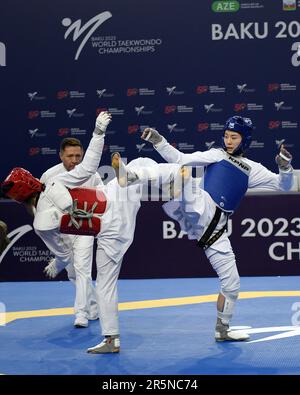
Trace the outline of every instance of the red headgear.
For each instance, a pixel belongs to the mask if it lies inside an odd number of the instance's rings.
[[[41,192],[43,189],[43,185],[38,179],[34,178],[30,172],[22,168],[18,167],[13,169],[4,181],[1,186],[1,188],[4,192],[5,196],[17,201],[21,203],[28,199],[32,195],[37,192]]]

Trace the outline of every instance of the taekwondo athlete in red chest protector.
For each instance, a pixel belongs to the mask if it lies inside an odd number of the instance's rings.
[[[117,353],[120,349],[118,310],[117,281],[121,266],[123,256],[133,241],[136,216],[139,209],[141,196],[139,184],[128,188],[129,194],[120,197],[119,191],[123,192],[116,179],[111,180],[107,185],[99,186],[95,189],[88,189],[79,187],[85,182],[97,171],[104,143],[104,136],[107,126],[111,120],[110,114],[103,112],[98,116],[94,133],[82,162],[77,165],[73,170],[57,175],[44,185],[25,170],[20,168],[14,169],[2,184],[2,191],[5,196],[30,206],[35,213],[33,226],[36,232],[55,255],[55,260],[49,263],[45,270],[48,275],[53,278],[73,260],[72,251],[65,238],[66,234],[94,235],[97,239],[96,261],[97,269],[96,290],[103,341],[95,346],[88,349],[89,353],[99,354],[106,353]],[[153,164],[157,163],[148,158],[141,158],[141,165]]]

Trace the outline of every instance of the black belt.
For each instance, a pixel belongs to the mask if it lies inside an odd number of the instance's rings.
[[[222,229],[220,229],[212,238],[211,236],[218,224],[222,213],[222,210],[218,207],[216,207],[216,210],[213,218],[204,234],[203,234],[201,238],[197,243],[198,246],[204,250],[205,250],[209,247],[221,237],[225,230],[227,230],[227,226],[228,216],[227,217],[226,223]]]

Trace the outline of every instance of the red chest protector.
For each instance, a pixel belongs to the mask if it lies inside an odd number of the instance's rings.
[[[103,192],[95,189],[87,188],[75,188],[69,191],[73,201],[72,209],[69,214],[64,214],[61,219],[60,229],[60,233],[79,235],[97,236],[101,229],[101,217],[104,213],[106,209],[107,203],[106,197]]]

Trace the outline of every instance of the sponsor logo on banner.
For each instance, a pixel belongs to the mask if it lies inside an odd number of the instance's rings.
[[[48,110],[39,110],[41,111],[36,110],[32,110],[28,112],[28,119],[34,119],[39,117],[42,118],[55,118],[56,116],[56,112],[52,112]]]
[[[198,85],[196,89],[196,93],[199,94],[207,93],[208,91],[208,86],[206,85]]]
[[[294,108],[291,106],[284,106],[284,103],[286,102],[282,101],[280,102],[274,102],[274,105],[277,111],[282,110],[291,110]]]
[[[86,97],[86,93],[84,92],[80,92],[76,90],[73,90],[69,92],[69,95],[71,99],[82,99]]]
[[[284,91],[296,91],[297,89],[297,85],[289,83],[269,83],[267,88],[268,92],[279,91],[277,90]]]
[[[85,135],[87,134],[87,130],[78,128],[71,128],[70,131],[72,136]],[[107,133],[108,134],[109,134],[108,130]]]
[[[204,122],[200,122],[199,124],[198,122],[197,131],[199,132],[206,131],[209,129],[212,131],[223,131],[224,127],[224,124],[216,123],[213,122],[209,124],[210,123]]]
[[[29,111],[27,116],[29,120],[30,119],[34,119],[39,117],[40,113],[38,110],[31,110],[33,111]]]
[[[96,91],[98,98],[102,98],[105,97],[105,98],[109,97],[113,97],[115,95],[112,93],[107,92],[107,89],[98,89],[100,90],[96,90]]]
[[[248,103],[247,106],[247,110],[250,111],[262,111],[264,109],[263,106],[264,105],[253,103]]]
[[[0,66],[5,67],[6,65],[6,47],[4,43],[2,42],[0,42]]]
[[[296,0],[282,0],[282,7],[283,11],[295,11],[296,9]]]
[[[226,87],[221,87],[217,85],[213,85],[209,86],[209,93],[225,93],[226,91]]]
[[[274,129],[278,129],[280,126],[281,122],[276,120],[270,120],[268,126],[268,128],[272,130]]]
[[[167,124],[167,129],[168,129],[170,133],[175,132],[185,132],[186,130],[187,129],[178,127],[178,124],[176,123],[172,124]]]
[[[67,40],[70,36],[73,42],[78,42],[79,44],[74,59],[78,60],[81,53],[89,40],[92,48],[96,49],[99,55],[112,54],[127,54],[150,53],[155,52],[156,48],[162,44],[162,38],[150,38],[120,39],[113,35],[109,36],[95,36],[97,29],[113,16],[110,11],[104,11],[89,19],[84,25],[80,19],[73,22],[69,17],[64,18],[61,22],[66,29],[63,39]]]
[[[246,103],[235,103],[234,106],[234,108],[233,108],[235,112],[239,112],[245,110],[247,106]]]
[[[221,130],[223,131],[225,125],[223,124],[218,123],[214,122],[216,123],[212,123],[210,124],[210,128],[212,131],[219,130],[217,131]]]
[[[213,104],[204,104],[204,108],[206,112],[206,113],[213,112],[220,112],[224,110],[221,108],[217,108],[213,107],[216,105],[212,103]]]
[[[280,86],[280,90],[283,91],[296,91],[297,87],[296,85],[288,83],[281,83]]]
[[[242,84],[239,84],[236,86],[240,94],[241,93],[250,93],[255,92],[255,89],[253,88],[248,88],[246,83]]]
[[[197,130],[198,132],[207,131],[209,128],[209,123],[205,122],[201,123],[198,123]]]
[[[166,92],[167,90],[168,95],[180,95],[184,94],[184,91],[180,91],[176,89],[176,86],[171,86],[173,87],[166,87]]]
[[[57,149],[53,149],[48,147],[42,147],[41,150],[41,154],[44,155],[57,155]]]
[[[269,83],[267,88],[268,92],[271,92],[279,90],[280,86],[280,84],[278,83]]]
[[[39,154],[44,155],[57,155],[57,149],[53,149],[48,147],[31,147],[29,150],[29,156],[34,156]]]
[[[139,115],[148,115],[153,113],[153,111],[149,110],[145,110],[145,106],[139,106],[134,107],[134,109],[139,117]]]
[[[127,91],[127,95],[128,97],[140,95],[138,96],[153,96],[157,93],[156,92],[154,89],[144,88],[128,88]]]
[[[155,95],[155,91],[154,89],[144,88],[139,88],[139,90],[138,91],[140,96],[153,96]]]
[[[61,137],[67,136],[70,132],[70,128],[61,128],[59,129],[58,130],[57,135]]]
[[[240,8],[240,6],[239,1],[233,0],[226,1],[222,0],[223,1],[213,1],[212,5],[211,6],[212,11],[218,13],[224,13],[229,12],[227,13],[237,12]]]
[[[58,91],[57,94],[57,99],[62,100],[60,99],[64,99],[68,97],[69,97],[69,91],[65,90],[61,90],[63,91]]]
[[[177,107],[175,106],[177,105],[167,105],[166,107],[165,105],[164,112],[166,114],[176,113],[175,112]]]
[[[128,88],[127,91],[127,95],[128,97],[135,96],[138,94],[138,89],[136,88]]]
[[[45,137],[46,135],[46,133],[39,133],[39,129],[37,128],[35,129],[29,129],[28,132],[31,138],[36,137]]]
[[[250,143],[250,148],[264,148],[265,144],[264,142],[260,142],[256,140],[252,140],[251,145]]]
[[[128,125],[128,134],[132,134],[136,133],[140,130],[140,126],[137,124],[133,125]]]
[[[277,121],[272,120],[270,121],[269,122],[269,126],[268,124],[269,129],[277,129],[281,127],[283,129],[297,129],[299,126],[299,122],[292,121],[288,120],[282,121],[275,120]]]
[[[83,117],[84,115],[83,113],[79,113],[75,112],[78,110],[75,108],[71,109],[67,109],[66,112],[69,118],[74,118]]]
[[[287,120],[289,121],[282,121],[281,124],[282,129],[297,129],[299,125],[299,124],[300,123],[291,121]]]
[[[29,156],[34,156],[39,154],[40,152],[40,147],[30,147],[29,150]]]
[[[239,112],[245,110],[245,109],[249,111],[262,111],[263,109],[263,105],[254,103],[235,103],[233,108],[235,112]]]
[[[27,93],[28,97],[31,100],[29,101],[38,100],[44,100],[47,98],[44,96],[39,96],[37,91],[35,92],[29,92]]]
[[[185,105],[181,105],[177,106],[177,112],[180,113],[192,113],[194,111],[194,107]]]

